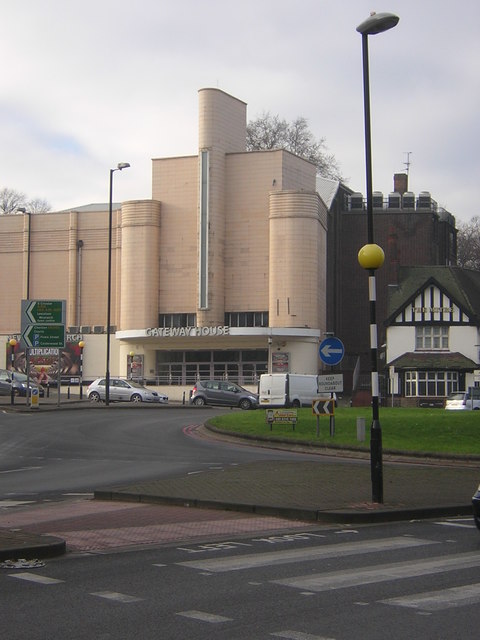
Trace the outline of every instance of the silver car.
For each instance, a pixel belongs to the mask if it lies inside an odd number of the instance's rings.
[[[221,380],[198,380],[195,385],[191,393],[190,399],[190,403],[197,406],[212,405],[238,407],[244,410],[256,409],[258,405],[258,395],[249,391],[234,383]]]
[[[168,404],[168,396],[149,389],[134,381],[111,377],[109,388],[109,400],[112,401],[147,402]],[[106,381],[105,377],[98,378],[87,387],[87,398],[93,402],[105,401]]]

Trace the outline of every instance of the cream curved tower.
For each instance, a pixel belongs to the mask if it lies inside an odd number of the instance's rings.
[[[325,238],[326,224],[321,215],[320,198],[316,192],[287,191],[271,192],[269,200],[269,315],[271,327],[297,327],[320,328],[325,326],[325,302],[318,292],[325,291]]]
[[[224,323],[225,303],[225,252],[227,201],[227,163],[226,154],[245,151],[246,139],[246,104],[218,89],[207,88],[199,91],[199,157],[198,248],[198,300],[197,321],[200,326],[214,326]]]
[[[121,213],[121,265],[115,272],[119,274],[120,292],[120,305],[119,324],[123,330],[133,329],[139,326],[154,326],[158,321],[159,274],[158,259],[160,240],[160,220],[161,204],[153,199],[123,202]]]

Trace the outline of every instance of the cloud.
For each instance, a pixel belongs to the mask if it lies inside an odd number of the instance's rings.
[[[247,102],[250,119],[267,110],[289,120],[303,115],[317,137],[325,137],[352,189],[365,191],[361,38],[355,28],[371,12],[370,0],[303,0],[297,4],[286,0],[203,0],[142,0],[135,4],[122,0],[84,0],[81,4],[59,0],[28,0],[3,6],[0,54],[8,63],[2,70],[2,93],[0,97],[0,184],[49,200],[55,210],[106,199],[108,169],[123,160],[133,165],[116,183],[117,199],[150,197],[151,157],[195,154],[197,149],[197,91],[204,86],[216,86]],[[477,0],[464,0],[457,14],[450,4],[431,0],[391,0],[387,9],[401,16],[397,28],[369,39],[374,173],[375,188],[384,192],[391,190],[393,173],[405,169],[406,150],[411,153],[410,182],[414,190],[428,190],[458,218],[470,218],[476,193],[478,121],[480,95],[477,67],[480,51],[477,29],[480,7]]]

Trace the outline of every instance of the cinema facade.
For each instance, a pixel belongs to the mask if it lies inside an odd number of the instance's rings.
[[[284,150],[246,152],[246,104],[216,88],[199,90],[199,136],[197,156],[153,159],[152,199],[113,204],[111,266],[112,272],[110,373],[114,375],[139,377],[155,385],[191,386],[197,378],[226,378],[248,385],[255,385],[260,374],[268,370],[315,374],[319,371],[318,344],[326,328],[326,208],[316,190],[316,166]],[[23,367],[24,358],[21,337],[21,299],[66,301],[67,346],[60,362],[63,376],[80,373],[85,381],[105,374],[106,341],[109,207],[103,204],[38,215],[21,214],[0,216],[0,265],[2,274],[0,332],[5,345],[6,366]],[[50,366],[40,351],[38,368]],[[12,354],[9,340],[18,340]]]

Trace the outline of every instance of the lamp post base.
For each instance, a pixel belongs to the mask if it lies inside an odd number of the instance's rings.
[[[373,420],[371,430],[370,452],[371,454],[371,470],[372,492],[372,501],[375,503],[383,504],[383,473],[382,450],[382,433],[379,421],[377,420]]]

